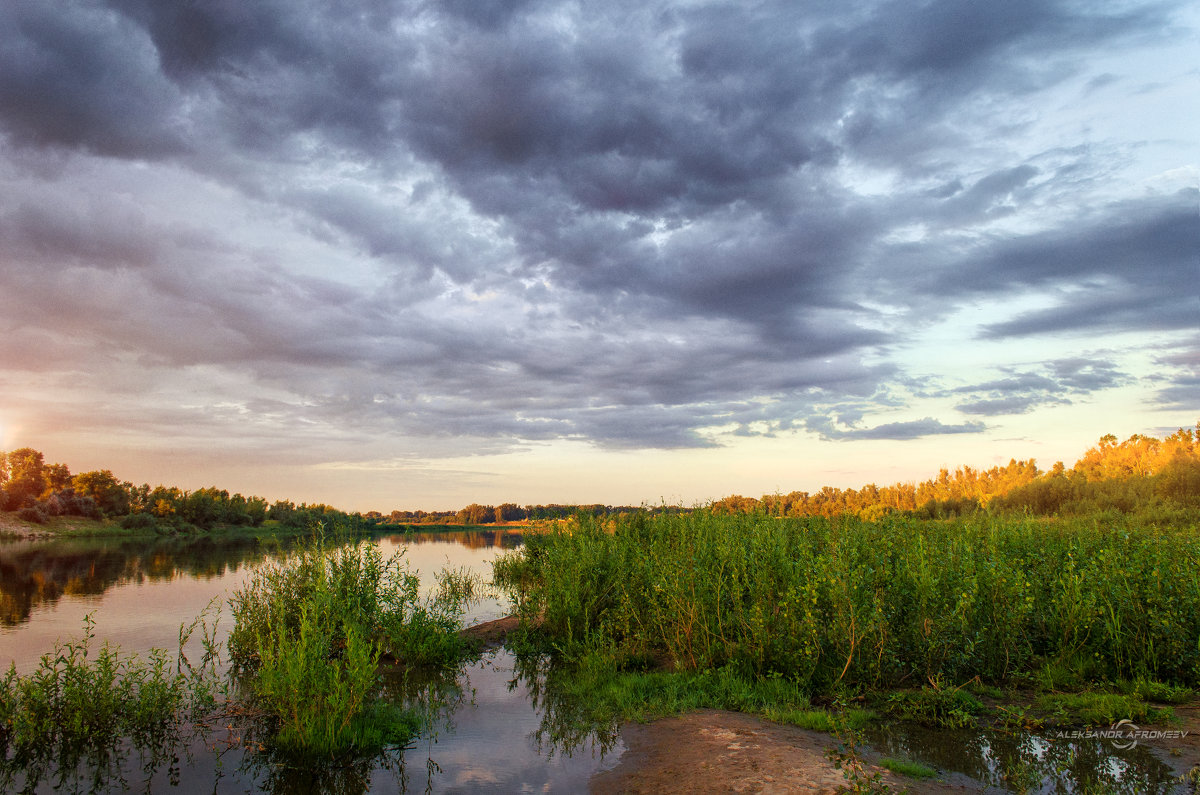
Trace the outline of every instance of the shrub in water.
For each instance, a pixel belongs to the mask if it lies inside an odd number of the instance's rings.
[[[255,700],[279,722],[276,743],[282,747],[330,754],[352,750],[365,751],[404,742],[415,721],[393,718],[386,722],[395,730],[381,733],[364,715],[379,712],[377,667],[383,655],[409,663],[450,663],[459,661],[467,648],[457,632],[461,629],[460,608],[472,596],[470,583],[460,574],[443,575],[437,595],[425,601],[419,597],[419,579],[405,567],[402,552],[385,559],[378,545],[329,542],[321,531],[288,562],[262,564],[231,600],[235,624],[227,645],[236,669],[245,674]]]

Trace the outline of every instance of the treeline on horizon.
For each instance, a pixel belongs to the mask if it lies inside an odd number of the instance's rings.
[[[826,486],[819,491],[764,495],[760,498],[730,495],[707,506],[716,514],[757,513],[780,517],[853,515],[871,521],[893,513],[928,519],[953,518],[985,510],[1043,515],[1077,515],[1108,511],[1131,512],[1161,505],[1200,509],[1200,422],[1195,430],[1181,429],[1163,439],[1137,434],[1120,443],[1115,435],[1105,435],[1068,470],[1061,461],[1045,472],[1031,458],[984,470],[964,465],[922,482],[844,489]],[[43,453],[27,447],[0,454],[0,510],[15,511],[20,518],[41,524],[63,515],[117,520],[126,529],[170,532],[230,526],[305,528],[315,521],[336,522],[352,528],[418,525],[481,525],[566,519],[582,512],[597,516],[645,511],[651,513],[688,510],[680,506],[611,506],[599,504],[485,505],[473,503],[455,511],[407,511],[348,513],[327,505],[268,500],[212,487],[188,491],[176,487],[139,485],[117,479],[109,469],[72,475],[65,464],[45,464]]]
[[[924,519],[952,518],[985,510],[1043,515],[1081,515],[1107,511],[1131,512],[1164,503],[1200,508],[1200,422],[1195,430],[1181,429],[1163,439],[1136,434],[1121,442],[1112,434],[1105,435],[1068,470],[1060,460],[1048,471],[1039,470],[1035,460],[1010,460],[1009,464],[984,470],[961,465],[953,473],[943,467],[937,477],[918,483],[901,483],[881,487],[870,483],[858,489],[840,489],[826,486],[819,491],[764,495],[758,499],[734,494],[710,504],[714,513],[725,514],[762,512],[769,515],[796,517],[854,515],[871,521],[893,512]]]
[[[285,528],[307,528],[314,521],[337,522],[351,527],[365,523],[361,516],[344,512],[324,504],[296,504],[288,500],[269,501],[260,497],[243,495],[212,487],[188,491],[177,487],[141,485],[119,480],[110,470],[95,470],[72,475],[66,464],[46,464],[42,452],[26,447],[6,453],[0,450],[0,510],[12,511],[26,521],[43,524],[57,515],[116,520],[126,529],[169,533],[211,529],[222,526],[260,527],[269,522]]]

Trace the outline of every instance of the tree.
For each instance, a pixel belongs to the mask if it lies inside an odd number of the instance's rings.
[[[512,503],[504,503],[495,507],[495,518],[497,522],[517,521],[526,518],[526,511],[517,505]]]
[[[68,467],[65,464],[58,463],[45,466],[43,471],[46,484],[46,491],[48,494],[61,491],[71,486],[72,477]]]
[[[127,515],[130,509],[130,496],[125,484],[121,482],[108,470],[98,470],[78,474],[71,481],[77,494],[91,498],[97,507],[104,515],[110,517]]]
[[[459,510],[456,516],[457,520],[462,524],[475,525],[479,525],[491,523],[495,521],[495,508],[492,506],[486,506],[473,503]]]
[[[27,447],[14,450],[7,454],[8,479],[5,485],[7,496],[6,510],[15,510],[31,505],[43,494],[46,488],[43,453]]]

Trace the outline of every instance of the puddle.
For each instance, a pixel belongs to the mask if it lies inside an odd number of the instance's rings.
[[[1047,733],[931,729],[918,726],[890,725],[870,727],[863,733],[871,747],[883,756],[915,760],[937,769],[949,783],[967,783],[958,776],[966,777],[996,790],[1035,793],[1180,793],[1189,791],[1178,780],[1172,768],[1147,747],[1118,748],[1108,739],[1062,739]]]

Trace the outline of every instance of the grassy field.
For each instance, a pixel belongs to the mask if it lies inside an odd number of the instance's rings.
[[[781,705],[794,710],[798,697],[827,703],[866,696],[896,715],[947,725],[965,722],[982,704],[971,692],[1011,693],[1022,688],[1044,693],[1095,690],[1130,695],[1110,711],[1120,714],[1142,697],[1163,702],[1187,697],[1200,679],[1200,535],[1195,526],[1166,528],[1127,518],[1052,520],[980,516],[952,521],[827,519],[782,519],[761,515],[720,516],[699,511],[675,515],[634,515],[599,523],[582,516],[574,529],[526,538],[526,546],[498,561],[495,573],[515,599],[535,641],[577,664],[596,692],[643,687],[649,672],[688,677],[713,671],[751,683],[788,683]],[[614,700],[629,717],[638,714],[627,692]],[[625,684],[604,685],[601,672],[624,678]],[[1043,709],[1067,715],[1066,705],[1057,702]]]

